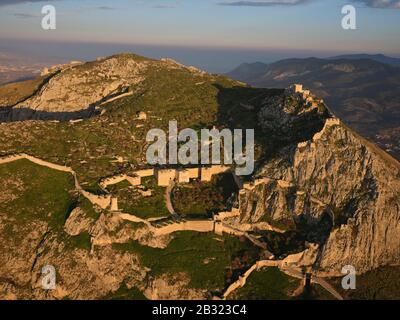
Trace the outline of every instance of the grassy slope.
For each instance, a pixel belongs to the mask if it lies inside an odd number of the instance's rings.
[[[347,299],[362,300],[396,300],[400,299],[400,266],[387,266],[373,270],[362,275],[357,276],[356,281],[356,290],[343,290],[341,284],[341,278],[332,279],[330,282],[335,285],[336,289]]]
[[[18,161],[0,166],[0,179],[2,183],[0,186],[0,194],[3,194],[0,204],[0,213],[7,223],[2,232],[4,237],[8,238],[13,243],[18,244],[26,234],[32,231],[30,227],[31,222],[41,222],[47,225],[48,231],[57,235],[59,239],[64,241],[70,249],[77,247],[90,250],[90,236],[86,233],[73,237],[68,236],[63,229],[65,222],[73,208],[79,206],[87,213],[88,217],[96,218],[97,214],[91,205],[87,200],[79,197],[74,192],[74,183],[71,175],[42,167],[25,160]]]
[[[166,188],[157,186],[156,179],[153,177],[142,179],[142,185],[153,192],[151,197],[144,197],[137,195],[136,191],[131,188],[129,183],[123,182],[109,189],[113,192],[114,195],[118,196],[118,199],[120,210],[126,213],[129,213],[144,219],[161,217],[170,215],[166,206],[165,195]]]
[[[136,301],[141,300],[147,300],[145,296],[143,294],[138,288],[134,287],[130,289],[127,288],[126,284],[122,284],[120,288],[115,292],[108,295],[103,298],[103,300],[132,300]]]
[[[139,253],[142,264],[151,269],[150,276],[159,276],[166,273],[173,274],[184,272],[190,277],[190,287],[206,289],[210,291],[216,291],[220,292],[227,286],[226,279],[227,272],[232,266],[232,260],[237,256],[247,251],[255,251],[254,247],[247,242],[242,242],[238,238],[229,236],[219,237],[213,234],[201,234],[193,232],[181,232],[174,235],[174,238],[166,249],[157,249],[141,246],[135,242],[129,244],[119,245],[115,245],[116,249],[132,251]]]
[[[52,123],[40,121],[32,121],[20,123],[12,123],[0,126],[0,155],[15,152],[26,152],[54,162],[66,164],[74,168],[83,186],[91,191],[100,192],[96,184],[103,177],[129,170],[129,165],[123,166],[110,162],[116,156],[123,156],[129,160],[129,164],[135,166],[145,163],[145,136],[150,129],[161,128],[168,132],[168,121],[177,120],[180,128],[190,127],[195,129],[214,126],[237,128],[255,128],[257,109],[265,97],[281,93],[281,90],[275,90],[246,88],[237,82],[221,76],[204,75],[179,68],[172,69],[160,62],[151,62],[146,72],[144,82],[132,86],[133,95],[112,102],[106,105],[107,112],[104,116],[87,119],[80,123]],[[256,154],[261,154],[260,145],[268,145],[272,143],[260,130],[256,129],[256,140],[260,143],[256,150]],[[145,121],[135,121],[138,111],[146,111],[149,118]],[[249,102],[257,107],[253,112],[246,111],[239,104]],[[80,72],[90,68],[97,61],[77,67]],[[145,59],[132,55],[124,55],[122,59]]]
[[[283,273],[277,268],[268,268],[257,272],[252,273],[244,287],[237,290],[231,298],[235,299],[254,300],[287,300],[292,298],[291,295],[295,289],[299,286],[300,282],[298,279],[291,278]]]
[[[32,95],[40,86],[47,77],[37,77],[36,79],[13,83],[0,86],[0,106],[10,106],[14,105],[28,97]]]
[[[227,200],[234,192],[238,192],[238,190],[234,180],[230,173],[222,174],[213,177],[212,181],[207,183],[203,182],[194,182],[188,185],[177,186],[173,191],[172,198],[173,205],[178,214],[182,215],[206,217],[213,213],[221,212],[228,209],[227,204]]]
[[[12,163],[0,166],[0,177],[3,182],[0,192],[17,198],[3,198],[0,204],[0,213],[12,219],[13,223],[7,223],[7,228],[2,229],[2,238],[6,236],[15,243],[17,249],[19,241],[17,237],[24,237],[25,233],[20,231],[27,227],[27,232],[32,232],[29,228],[30,222],[39,220],[47,223],[50,231],[57,234],[58,239],[64,242],[68,251],[77,248],[90,250],[90,237],[87,232],[75,237],[67,236],[63,230],[64,223],[73,207],[80,206],[91,217],[95,219],[98,215],[87,201],[70,193],[73,189],[73,181],[70,175],[35,165],[26,160],[22,160]],[[151,268],[151,275],[155,276],[169,273],[186,272],[191,279],[190,286],[196,288],[202,288],[212,291],[222,291],[226,286],[226,280],[227,270],[231,269],[233,259],[245,252],[257,250],[247,242],[243,242],[234,236],[218,237],[213,234],[199,234],[192,232],[177,233],[168,247],[164,250],[142,246],[135,242],[130,244],[116,245],[117,249],[137,252],[140,256],[144,265]],[[122,286],[118,292],[106,298],[110,299],[117,298],[140,298],[136,289],[128,289]],[[250,265],[255,261],[249,261]]]
[[[74,202],[70,192],[74,187],[73,179],[71,175],[38,166],[26,160],[22,160],[0,166],[0,176],[2,181],[6,181],[0,187],[2,192],[8,192],[10,186],[13,194],[16,198],[10,201],[5,201],[0,204],[0,209],[2,213],[12,215],[17,222],[24,223],[37,219],[49,222],[51,228],[58,229],[63,226],[69,211]]]

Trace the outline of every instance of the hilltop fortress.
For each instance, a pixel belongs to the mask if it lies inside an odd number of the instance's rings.
[[[323,99],[320,99],[313,95],[310,90],[305,90],[302,84],[293,84],[286,89],[285,92],[288,95],[292,95],[297,96],[301,98],[305,101],[305,103],[311,107],[317,107],[319,103],[320,104],[324,103]]]
[[[0,158],[0,164],[16,161],[22,159],[26,159],[36,164],[60,171],[67,172],[73,175],[77,190],[93,204],[104,210],[108,209],[115,212],[119,211],[117,198],[113,198],[107,189],[110,186],[126,181],[133,187],[138,187],[142,186],[142,179],[149,177],[156,177],[158,187],[166,187],[171,188],[174,183],[185,184],[189,183],[193,180],[198,180],[204,182],[210,182],[214,176],[232,170],[231,166],[221,165],[211,165],[182,168],[150,168],[140,169],[134,172],[130,175],[126,174],[121,174],[105,178],[99,182],[100,188],[104,191],[105,195],[95,195],[88,192],[83,189],[78,182],[76,174],[72,168],[51,163],[26,154],[16,154]],[[286,89],[286,94],[299,96],[306,101],[311,101],[311,103],[322,103],[322,101],[313,96],[309,90],[305,90],[301,84],[295,84]],[[271,179],[265,178],[259,179],[243,184],[236,174],[232,172],[241,194],[253,189],[260,184],[266,183]],[[313,141],[317,140],[327,128],[333,125],[339,125],[340,121],[337,118],[327,119],[324,129],[315,135]],[[277,182],[280,188],[289,188],[291,184],[279,179]],[[303,142],[298,145],[299,150],[304,149],[311,141]],[[137,117],[141,120],[146,120],[147,116],[143,111]],[[151,191],[147,192],[142,191],[142,195],[151,195]],[[240,214],[235,210],[233,216]],[[227,215],[231,216],[232,212]],[[75,62],[72,65],[79,63]]]
[[[173,181],[177,181],[179,183],[188,183],[192,180],[197,179],[203,182],[210,182],[213,176],[226,172],[231,169],[229,166],[217,165],[203,167],[172,169],[154,169],[152,168],[135,171],[133,175],[129,175],[123,174],[103,179],[100,183],[100,187],[104,190],[109,186],[117,184],[123,181],[127,181],[133,186],[140,186],[142,183],[142,178],[155,176],[157,180],[157,185],[161,187],[168,187]]]

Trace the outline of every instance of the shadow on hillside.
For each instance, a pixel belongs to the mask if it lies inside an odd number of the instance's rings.
[[[321,131],[329,114],[321,114],[314,112],[296,116],[289,127],[278,127],[274,129],[270,129],[263,127],[260,123],[260,119],[259,115],[261,111],[269,108],[269,104],[268,100],[273,97],[283,98],[284,89],[272,89],[235,86],[237,87],[226,88],[219,85],[215,85],[218,90],[218,96],[217,96],[219,108],[217,121],[220,126],[232,129],[254,129],[256,148],[256,156],[258,164],[261,164],[274,156],[285,147],[297,144],[311,139],[317,132]],[[268,117],[270,121],[280,123],[279,115],[271,111],[271,115]]]
[[[73,112],[50,112],[30,109],[28,108],[20,108],[4,107],[0,108],[0,123],[8,122],[12,122],[32,120],[55,121],[67,121],[81,119],[85,119],[99,115],[99,112],[95,108],[95,106],[92,106],[86,109]]]
[[[311,140],[315,134],[322,130],[329,115],[328,110],[322,111],[315,109],[305,113],[298,109],[291,114],[281,110],[276,101],[282,99],[281,104],[283,110],[284,96],[284,89],[272,89],[244,87],[225,88],[217,85],[219,110],[218,115],[218,123],[221,128],[226,127],[233,129],[255,129],[255,172],[276,157],[279,163],[283,162],[294,163],[294,158],[298,143]],[[319,243],[324,243],[333,226],[331,217],[328,212],[323,214],[323,219],[312,221],[304,221],[296,217],[295,221],[297,233],[306,240]],[[295,189],[290,189],[287,195],[290,206],[294,207]],[[264,113],[262,119],[267,119],[269,123],[278,124],[274,126],[267,126],[260,121],[260,112]],[[244,181],[252,179],[253,175],[241,177]],[[310,226],[315,226],[318,232],[314,232]],[[269,100],[276,97],[273,101]]]
[[[45,85],[59,72],[57,72],[48,77],[28,96],[11,106],[0,106],[0,123],[32,120],[55,121],[68,121],[73,120],[86,119],[100,115],[101,111],[98,107],[126,93],[130,89],[126,87],[121,88],[116,92],[110,94],[87,106],[87,108],[76,111],[66,112],[68,111],[58,112],[53,112],[33,109],[25,107],[18,108],[14,107],[18,105],[23,105],[23,103],[33,97],[42,90]]]

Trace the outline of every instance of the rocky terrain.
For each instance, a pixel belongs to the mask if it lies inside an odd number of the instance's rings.
[[[0,258],[0,297],[8,299],[141,299],[208,299],[219,297],[251,267],[272,253],[277,264],[286,258],[299,268],[306,267],[320,277],[340,277],[343,265],[353,265],[360,276],[388,267],[397,268],[400,262],[400,167],[396,160],[343,124],[318,97],[311,95],[312,103],[290,90],[253,88],[222,76],[210,75],[167,59],[156,61],[130,54],[122,54],[88,63],[68,66],[50,73],[34,85],[23,83],[0,88],[2,108],[8,108],[0,126],[0,158],[11,154],[22,153],[73,169],[74,175],[42,167],[23,160],[0,164]],[[229,216],[224,222],[234,233],[221,235],[184,231],[158,236],[153,232],[155,223],[173,223],[165,217],[164,189],[155,187],[151,181],[145,183],[143,191],[122,183],[104,191],[98,184],[105,178],[121,174],[128,175],[145,166],[146,132],[153,128],[168,129],[168,120],[177,120],[180,127],[254,128],[256,137],[256,170],[252,176],[243,178],[243,188],[237,195],[238,215]],[[73,178],[77,179],[86,193],[123,198],[122,213],[94,205],[82,197]],[[41,288],[42,267],[49,264],[57,270],[57,290],[46,291]],[[23,118],[13,116],[14,109],[30,109]],[[78,113],[90,107],[97,111],[90,114]],[[376,283],[365,285],[368,290],[373,290]],[[205,187],[210,192],[218,192],[218,188]],[[65,117],[73,112],[74,118]],[[214,199],[225,198],[218,194]],[[295,289],[290,281],[290,291]],[[247,234],[248,238],[236,234]]]

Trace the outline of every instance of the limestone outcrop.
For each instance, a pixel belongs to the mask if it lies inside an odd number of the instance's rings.
[[[18,104],[13,108],[33,110],[39,112],[46,112],[59,113],[66,112],[70,113],[85,110],[92,106],[98,105],[107,100],[126,93],[129,87],[136,85],[143,80],[143,73],[146,68],[146,63],[130,59],[127,55],[126,59],[116,57],[106,58],[89,64],[75,65],[69,68],[63,69],[53,74],[48,81],[41,88],[36,94],[24,101]]]
[[[151,283],[147,288],[144,293],[147,298],[153,300],[173,300],[177,299],[192,300],[202,300],[207,298],[207,294],[204,290],[196,289],[188,289],[187,286],[190,280],[190,278],[185,273],[174,274],[166,274],[160,277],[152,279]]]
[[[82,233],[90,229],[90,228],[94,223],[94,219],[88,218],[85,213],[80,207],[76,208],[71,212],[69,217],[65,223],[64,228],[65,232],[70,235],[73,236],[77,236]]]
[[[266,219],[272,223],[285,222],[308,228],[309,241],[320,244],[320,253],[315,266],[325,275],[341,275],[341,268],[346,265],[353,265],[359,274],[386,265],[398,265],[400,261],[400,240],[398,236],[400,229],[400,167],[398,162],[373,145],[369,143],[342,124],[338,119],[331,117],[326,120],[322,130],[316,131],[310,140],[289,145],[281,150],[277,156],[260,167],[256,175],[264,179],[241,192],[241,222],[255,223]],[[287,115],[280,120],[283,126],[294,123],[299,114],[287,113],[283,109],[276,116]],[[263,122],[269,130],[275,116],[271,115],[270,121]],[[273,114],[279,105],[277,101],[272,108]]]

